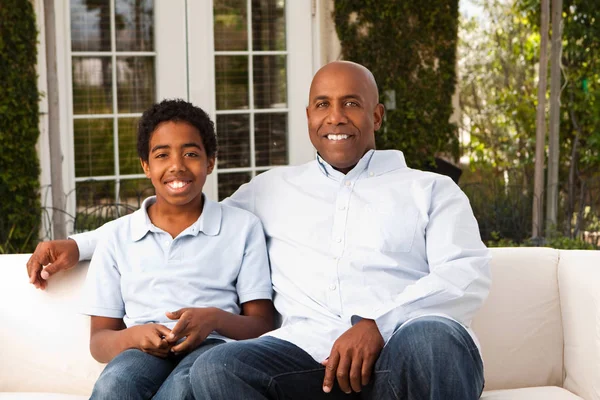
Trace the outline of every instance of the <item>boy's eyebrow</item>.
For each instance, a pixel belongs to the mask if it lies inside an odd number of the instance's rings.
[[[189,142],[191,143],[184,143],[181,147],[183,148],[194,147],[199,149],[200,151],[202,148],[199,144],[194,142]],[[155,152],[155,151],[164,149],[168,149],[172,146],[168,145],[155,145],[151,150],[151,152]]]

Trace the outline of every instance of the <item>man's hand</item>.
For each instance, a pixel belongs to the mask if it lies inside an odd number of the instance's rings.
[[[39,243],[27,263],[27,269],[30,281],[35,287],[42,290],[46,288],[49,277],[59,271],[69,269],[76,265],[79,260],[79,251],[77,244],[74,240],[66,239],[68,240],[56,240]]]
[[[363,319],[348,330],[335,341],[329,357],[321,363],[326,366],[323,387],[324,392],[329,393],[333,387],[336,377],[341,390],[345,393],[360,392],[362,387],[369,383],[373,367],[384,345],[383,339],[374,321],[369,319]]]
[[[176,353],[190,352],[198,347],[206,338],[210,333],[217,329],[218,315],[221,310],[216,308],[211,307],[209,308],[185,308],[172,312],[167,312],[166,316],[170,319],[179,321],[171,331],[171,333],[167,338],[168,342],[173,346],[172,351]],[[187,337],[184,341],[174,346],[174,344],[183,337]]]
[[[163,325],[153,323],[151,324],[146,324],[134,326],[130,328],[130,333],[135,345],[135,347],[144,352],[157,357],[166,358],[170,352],[171,344],[165,339],[172,331]]]

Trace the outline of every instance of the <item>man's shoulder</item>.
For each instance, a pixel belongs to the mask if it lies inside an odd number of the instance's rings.
[[[239,229],[243,227],[249,227],[255,224],[260,222],[259,218],[251,212],[244,209],[233,206],[227,205],[228,204],[219,203],[222,213],[222,224],[231,224],[235,228]]]
[[[258,184],[270,184],[282,179],[286,179],[295,177],[303,175],[304,173],[313,171],[315,169],[317,162],[315,159],[306,163],[298,165],[281,166],[273,168],[263,172],[255,177],[253,181]]]

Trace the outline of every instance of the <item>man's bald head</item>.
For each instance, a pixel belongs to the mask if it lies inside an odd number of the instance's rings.
[[[375,148],[375,132],[381,127],[384,111],[383,105],[378,102],[378,90],[373,74],[363,66],[349,61],[335,61],[324,66],[315,75],[311,84],[307,109],[308,126],[311,141],[323,159],[340,172],[348,173],[368,151]]]
[[[310,86],[309,99],[312,98],[313,88],[322,79],[328,79],[332,74],[336,75],[343,71],[344,72],[349,72],[354,75],[359,79],[364,80],[367,85],[365,87],[368,91],[364,94],[370,97],[369,100],[373,101],[373,104],[377,104],[379,100],[379,93],[375,78],[371,71],[362,65],[351,61],[333,61],[320,68],[314,76]]]

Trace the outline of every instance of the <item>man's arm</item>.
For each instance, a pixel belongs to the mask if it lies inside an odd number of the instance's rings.
[[[68,240],[55,240],[42,242],[38,244],[34,252],[26,264],[30,281],[35,287],[44,290],[47,285],[47,281],[51,276],[60,271],[69,269],[75,266],[80,260],[90,260],[99,240],[103,235],[109,222],[93,231],[72,235]]]
[[[444,178],[435,181],[431,196],[431,203],[428,212],[429,219],[426,231],[427,257],[431,273],[406,288],[390,302],[383,305],[382,310],[374,320],[366,320],[357,315],[352,317],[353,326],[335,342],[330,356],[326,362],[326,372],[324,382],[324,391],[329,392],[336,378],[343,392],[357,391],[368,382],[375,361],[384,345],[398,327],[409,319],[428,314],[442,314],[450,317],[467,326],[487,296],[491,282],[489,266],[489,252],[480,239],[479,229],[466,196],[450,179]]]

